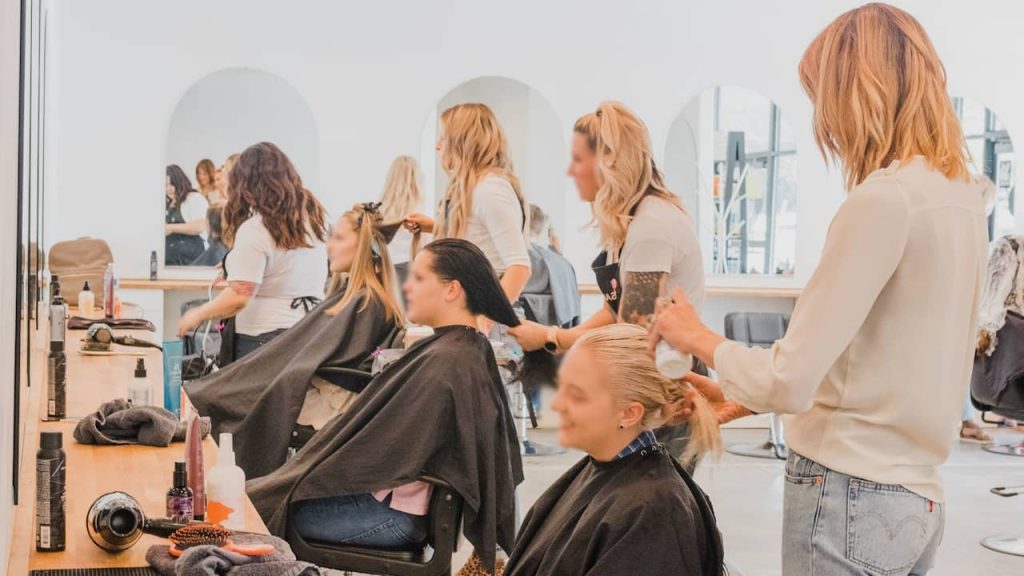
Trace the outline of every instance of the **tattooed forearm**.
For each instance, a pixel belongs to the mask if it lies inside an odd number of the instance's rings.
[[[657,301],[662,292],[667,276],[666,272],[623,272],[623,293],[620,308],[620,321],[632,323],[646,327],[650,319],[655,312]]]

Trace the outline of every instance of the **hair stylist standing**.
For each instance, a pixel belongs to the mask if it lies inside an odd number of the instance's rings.
[[[924,574],[931,568],[943,531],[945,505],[939,466],[946,460],[971,373],[979,295],[983,285],[987,243],[985,208],[986,186],[969,180],[961,131],[947,91],[943,66],[923,29],[910,14],[883,4],[870,4],[841,15],[810,45],[800,65],[800,79],[814,106],[814,128],[820,148],[843,165],[849,195],[832,221],[819,265],[796,304],[787,335],[767,351],[724,340],[704,326],[682,293],[653,327],[651,342],[663,338],[679,350],[697,355],[716,370],[722,389],[703,378],[690,378],[717,405],[721,420],[743,413],[736,403],[755,411],[796,414],[785,422],[791,451],[785,475],[783,574]]]
[[[327,276],[327,260],[324,250],[325,210],[309,190],[305,189],[297,172],[287,156],[273,144],[264,142],[250,147],[242,154],[230,173],[228,201],[224,208],[224,241],[232,248],[225,259],[224,275],[229,286],[213,300],[188,312],[179,323],[179,335],[187,334],[202,322],[211,319],[235,316],[235,359],[243,357],[294,324],[324,296],[324,286]]]
[[[194,189],[184,171],[177,165],[168,165],[166,169],[165,196],[165,264],[171,266],[188,265],[203,253],[206,248],[204,238],[207,227],[206,219],[208,204],[202,195]]]
[[[502,287],[511,302],[515,304],[529,279],[531,267],[526,234],[527,206],[518,181],[514,175],[505,135],[493,112],[485,104],[460,104],[443,111],[440,120],[441,134],[436,146],[443,168],[448,175],[448,185],[436,221],[421,214],[409,214],[405,226],[412,232],[433,232],[437,238],[451,237],[465,239],[479,247],[499,276]]]
[[[569,174],[574,178],[581,199],[590,203],[604,249],[592,266],[607,305],[585,322],[571,330],[525,322],[510,331],[527,351],[547,347],[550,351],[566,350],[587,331],[621,320],[646,325],[646,317],[654,312],[656,300],[664,290],[683,289],[699,311],[704,297],[704,277],[701,253],[693,223],[678,197],[665,187],[661,174],[654,164],[648,131],[640,119],[620,102],[604,102],[594,112],[581,117],[575,125]]]

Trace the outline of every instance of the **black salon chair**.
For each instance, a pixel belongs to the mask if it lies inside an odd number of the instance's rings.
[[[780,313],[758,313],[736,312],[728,314],[725,318],[725,338],[749,345],[768,348],[785,335],[791,315]],[[780,417],[775,414],[768,414],[770,420],[768,441],[760,444],[738,444],[727,447],[727,451],[737,455],[760,458],[784,460],[788,458],[788,448],[785,443],[783,425]]]
[[[451,574],[453,554],[457,551],[461,528],[463,499],[449,484],[437,478],[425,477],[419,479],[432,485],[432,493],[428,511],[427,542],[423,549],[406,551],[383,550],[332,544],[305,540],[294,529],[294,525],[289,523],[286,538],[297,558],[323,567],[341,571],[390,576],[442,576]]]

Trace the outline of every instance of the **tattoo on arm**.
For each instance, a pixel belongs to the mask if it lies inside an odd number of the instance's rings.
[[[252,282],[242,281],[229,281],[228,283],[230,288],[236,293],[242,296],[251,297],[255,294],[258,284]]]
[[[661,293],[668,274],[664,272],[624,272],[623,279],[622,299],[620,305],[620,321],[632,323],[647,327],[650,319],[655,314],[657,301]]]

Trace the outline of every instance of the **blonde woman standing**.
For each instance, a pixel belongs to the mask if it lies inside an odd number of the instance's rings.
[[[592,265],[599,286],[605,298],[605,307],[575,329],[565,329],[526,322],[511,331],[525,350],[548,349],[553,352],[571,347],[575,341],[588,331],[620,320],[645,325],[660,294],[682,288],[699,310],[704,298],[704,276],[701,252],[693,222],[677,196],[665,187],[662,175],[655,165],[648,131],[642,121],[621,102],[603,102],[595,111],[580,118],[575,124],[569,175],[573,177],[581,199],[590,203],[603,250]]]
[[[383,191],[380,199],[383,222],[390,223],[402,220],[408,215],[423,210],[423,177],[417,162],[412,156],[403,155],[395,158],[390,166]],[[397,273],[400,285],[404,282],[412,255],[414,235],[407,229],[403,228],[397,231],[388,246],[388,250]],[[425,244],[429,242],[430,238],[423,238],[420,243]]]
[[[650,338],[699,357],[716,370],[722,388],[709,381],[697,382],[725,420],[750,411],[787,413],[786,432],[791,451],[785,474],[783,574],[925,574],[932,566],[942,536],[945,512],[943,485],[938,469],[947,458],[971,373],[980,294],[983,287],[987,246],[985,201],[992,188],[969,179],[963,135],[947,91],[943,65],[922,26],[910,14],[885,4],[869,4],[841,15],[812,42],[799,65],[800,79],[813,104],[815,134],[820,148],[844,168],[848,195],[832,221],[819,264],[795,306],[787,335],[767,351],[724,340],[704,326],[681,292],[668,312],[660,315]]]
[[[530,276],[531,265],[528,250],[528,207],[513,169],[505,134],[492,111],[485,104],[472,103],[457,105],[444,111],[440,119],[440,136],[436,145],[442,167],[449,177],[443,200],[440,204],[436,220],[422,214],[409,214],[406,220],[408,231],[433,233],[438,238],[463,238],[479,247],[498,274],[503,289],[511,302],[517,301]]]

